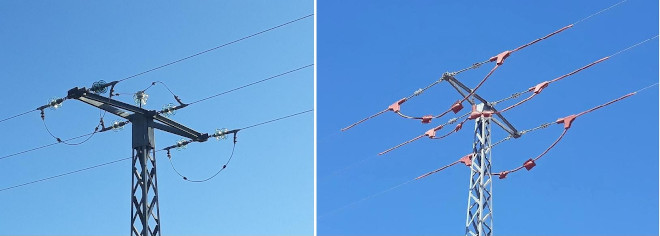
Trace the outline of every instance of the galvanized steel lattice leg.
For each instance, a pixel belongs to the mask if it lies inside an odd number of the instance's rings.
[[[131,225],[131,236],[160,236],[160,222],[159,211],[155,153],[152,147],[146,146],[142,146],[133,148],[132,190]]]
[[[470,176],[469,192],[466,225],[466,235],[473,236],[492,236],[492,197],[491,192],[492,188],[491,175],[490,134],[490,117],[480,117],[475,120],[475,133],[473,147],[473,157]]]

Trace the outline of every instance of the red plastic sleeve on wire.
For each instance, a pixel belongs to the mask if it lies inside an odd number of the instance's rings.
[[[609,59],[609,57],[605,57],[598,60],[580,68],[569,73],[556,78],[548,82],[552,83],[560,80],[564,78],[572,75],[577,73],[594,65]]]
[[[585,114],[596,110],[609,105],[613,103],[617,102],[631,96],[636,94],[636,92],[632,92],[634,93],[630,93],[623,96],[614,100],[608,102],[604,104],[597,106],[586,111],[584,111],[576,115],[578,117]]]
[[[520,50],[526,47],[536,43],[540,41],[548,38],[569,28],[573,27],[573,24],[571,24],[560,29],[545,36],[541,38],[539,38],[531,42],[521,46],[511,51],[514,52]]]

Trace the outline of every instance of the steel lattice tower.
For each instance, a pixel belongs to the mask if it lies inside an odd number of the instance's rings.
[[[160,222],[156,168],[156,163],[154,147],[154,129],[146,124],[154,121],[142,118],[133,120],[133,145],[132,168],[131,226],[131,235],[140,236],[138,235],[147,236],[161,235],[160,230]]]
[[[481,116],[475,120],[475,127],[472,163],[470,166],[470,177],[468,203],[466,226],[466,235],[471,236],[488,236],[492,235],[492,197],[491,192],[492,188],[491,173],[491,155],[490,150],[491,140],[490,136],[491,132],[490,117]]]
[[[474,107],[470,116],[476,115],[475,122],[473,149],[471,160],[469,190],[466,221],[466,236],[492,236],[492,191],[491,168],[491,121],[508,133],[514,138],[520,137],[520,134],[515,127],[486,100],[474,92],[472,97],[466,100]],[[456,91],[465,98],[472,90],[452,76],[446,74],[442,76]],[[475,100],[482,102],[478,105]]]

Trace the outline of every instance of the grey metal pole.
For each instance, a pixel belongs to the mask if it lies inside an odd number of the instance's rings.
[[[490,123],[491,117],[482,117],[475,119],[475,131],[473,147],[473,157],[470,176],[470,180],[466,226],[466,230],[465,234],[469,236],[492,236],[492,197],[491,193],[492,187],[491,175],[490,134]]]

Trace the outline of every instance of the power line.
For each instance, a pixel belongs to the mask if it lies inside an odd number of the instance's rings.
[[[217,172],[209,177],[203,179],[193,180],[190,179],[179,172],[174,165],[168,151],[168,159],[170,164],[172,168],[175,172],[177,174],[185,180],[185,181],[198,183],[203,182],[205,182],[212,179],[222,172],[228,166],[232,159],[233,158],[236,146],[236,141],[234,141],[233,144],[231,153],[227,161],[221,167]],[[236,135],[236,133],[233,134]]]
[[[270,80],[301,70],[309,67],[315,64],[312,64],[304,66],[285,72],[257,81],[226,91],[198,100],[188,104],[187,105],[193,104],[223,95],[232,92],[264,82]],[[87,141],[93,135],[99,131],[97,131],[67,139],[60,139],[52,134],[46,126],[46,129],[50,135],[57,139],[61,141],[41,146],[11,154],[3,156],[0,156],[0,160],[10,157],[22,154],[52,146],[58,144],[63,143],[67,144],[67,141],[78,139],[83,137],[90,136],[88,139],[83,141],[79,143],[69,144],[70,145],[78,145],[83,143]],[[21,115],[30,113],[34,111],[38,111],[38,109],[14,116],[16,117]],[[166,88],[176,98],[177,96],[163,83]],[[156,83],[162,83],[159,81],[154,82],[148,87],[144,90],[148,89]]]
[[[238,39],[227,43],[222,44],[218,46],[205,50],[183,58],[158,66],[153,68],[119,80],[119,82],[123,81],[145,74],[165,67],[187,60],[206,53],[219,49],[224,47],[253,37],[279,28],[313,16],[315,14],[310,14],[296,19],[258,32]]]
[[[219,96],[238,90],[251,86],[270,80],[304,69],[314,65],[315,64],[308,64],[310,65],[303,66],[283,73],[269,77],[268,78],[253,82],[239,87],[222,92],[208,97],[197,100],[187,104],[188,105],[190,105],[203,101]]]
[[[58,144],[62,142],[55,142],[53,143],[37,147],[23,151],[3,156],[0,157],[0,160],[14,156],[37,150],[52,146]],[[63,142],[70,141],[76,139],[82,138],[83,137],[90,136],[98,132],[94,131],[96,132],[89,133],[63,140],[61,141]]]
[[[588,19],[592,17],[600,14],[611,9],[612,8],[617,6],[627,1],[628,0],[624,0],[622,1],[617,3],[601,10],[588,16],[573,23],[573,25],[580,23],[587,20]]]
[[[13,119],[27,114],[37,111],[38,110],[29,110],[31,111],[27,111],[10,117],[0,120],[0,123],[5,122],[5,121]]]
[[[311,109],[305,111],[289,115],[271,120],[252,125],[240,129],[238,130],[243,130],[266,124],[269,123],[284,119],[299,115],[313,111],[313,109]]]
[[[100,167],[119,162],[131,159],[133,157],[127,157],[129,158],[124,158],[92,166],[72,171],[61,174],[40,179],[8,187],[0,189],[0,192],[28,185],[33,184],[52,179],[84,171]],[[272,122],[292,117],[303,114],[314,110],[313,110],[309,110],[289,115],[253,125],[251,125],[241,129],[242,130],[258,126]],[[156,151],[157,152],[163,151],[165,149],[161,149]],[[45,146],[51,146],[57,144],[56,143]],[[8,157],[8,156],[0,158],[0,159]],[[232,151],[232,157],[233,155],[233,149]],[[86,135],[91,135],[90,133]],[[12,155],[17,155],[16,153]]]
[[[119,82],[134,78],[147,73],[184,61],[198,56],[230,45],[239,42],[259,35],[282,27],[296,22],[313,16],[315,14],[310,14],[305,16],[304,16],[291,21],[286,22],[276,26],[258,32],[235,40],[197,53],[156,67],[150,69],[121,79]],[[0,120],[0,123],[37,111],[38,110],[31,110]]]
[[[52,179],[72,174],[77,173],[88,170],[112,164],[131,159],[133,157],[127,157],[129,158],[124,158],[92,166],[61,174],[49,177],[36,180],[13,186],[1,189],[0,188],[0,192],[28,185],[33,184]]]

